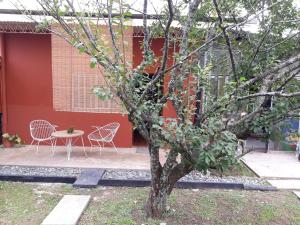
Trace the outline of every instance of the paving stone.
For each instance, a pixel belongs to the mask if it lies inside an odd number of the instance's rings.
[[[44,220],[41,225],[76,225],[81,215],[87,206],[90,200],[91,196],[89,195],[65,195],[55,207],[51,212]]]
[[[300,191],[293,191],[293,192],[300,200]]]
[[[242,159],[248,167],[254,171],[259,177],[268,178],[286,179],[295,180],[300,179],[300,163],[296,157],[294,152],[280,151],[269,151],[268,153],[256,152],[251,152],[245,155]]]
[[[244,190],[254,190],[269,191],[277,191],[277,188],[273,186],[262,185],[250,184],[244,184]]]
[[[99,181],[102,177],[105,171],[106,170],[98,169],[89,169],[82,171],[82,172],[74,183],[73,185],[74,187],[87,188],[97,187]]]
[[[279,189],[297,190],[300,190],[300,180],[292,180],[288,179],[284,180],[283,179],[281,180],[268,180],[269,183],[273,186],[277,187]]]

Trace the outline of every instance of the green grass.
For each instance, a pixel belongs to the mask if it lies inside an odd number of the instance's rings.
[[[92,202],[89,209],[85,213],[82,218],[80,224],[96,225],[113,224],[119,225],[124,224],[142,224],[153,225],[162,222],[167,222],[167,224],[178,224],[187,225],[192,224],[239,225],[260,224],[258,225],[299,224],[300,208],[299,200],[290,192],[271,192],[220,190],[202,190],[196,191],[175,189],[169,202],[170,209],[165,218],[161,220],[147,220],[143,212],[143,206],[148,190],[144,188],[120,188],[118,192],[113,194],[113,198],[109,198],[109,202]],[[112,217],[107,219],[107,215]],[[91,215],[93,210],[94,217]],[[111,205],[110,208],[107,204]]]
[[[279,216],[280,218],[280,214],[279,210],[278,210],[271,205],[265,205],[260,208],[260,219],[263,223],[267,223],[273,220],[276,220]]]
[[[88,194],[92,196],[92,200],[81,219],[78,225],[156,225],[162,222],[174,225],[193,225],[197,224],[214,225],[253,225],[257,224],[262,225],[295,225],[300,224],[300,201],[290,192],[285,192],[281,191],[275,192],[244,191],[230,190],[201,190],[175,189],[170,197],[168,202],[169,210],[163,219],[159,220],[147,219],[144,214],[143,207],[148,194],[149,188],[117,188],[111,187],[91,189],[73,189],[71,185],[47,185],[24,183],[20,183],[0,182],[0,225],[35,225],[40,224],[46,216],[58,202],[64,194]]]
[[[226,170],[223,174],[223,176],[243,176],[252,177],[256,177],[256,174],[251,171],[241,160],[239,163],[239,164],[232,167],[227,171]]]
[[[209,220],[215,216],[216,212],[217,203],[215,199],[210,197],[211,196],[205,195],[199,198],[196,205],[195,212],[197,214],[203,218]]]
[[[250,169],[245,165],[243,161],[238,161],[240,162],[236,165],[232,166],[226,170],[222,173],[219,172],[215,170],[211,170],[211,174],[217,176],[240,176],[253,177],[257,177],[257,175]]]
[[[11,225],[16,224],[30,225],[34,224],[38,224],[57,203],[61,196],[54,194],[49,194],[46,192],[40,192],[36,186],[32,185],[23,185],[19,183],[0,182],[0,224],[7,224]]]
[[[125,193],[120,194],[120,192],[113,191],[107,192],[109,196],[108,198],[98,199],[96,196],[90,206],[87,210],[83,219],[89,221],[90,224],[97,224],[100,219],[101,223],[109,225],[130,225],[135,223],[131,217],[130,218],[131,209],[134,208],[137,201],[141,196],[144,196],[145,193],[142,193],[142,195],[140,190],[136,190],[134,193],[130,191]],[[118,201],[111,201],[111,197],[118,199]],[[99,204],[101,206],[99,209]]]

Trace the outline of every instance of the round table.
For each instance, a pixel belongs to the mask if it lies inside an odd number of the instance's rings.
[[[85,156],[87,156],[87,154],[85,150],[84,142],[83,141],[83,137],[84,131],[80,130],[74,130],[73,133],[68,133],[67,130],[62,130],[60,131],[56,131],[52,133],[52,136],[56,138],[62,138],[66,140],[65,145],[66,143],[67,151],[67,157],[69,161],[70,159],[71,154],[72,150],[72,147],[74,143],[75,143],[77,139],[75,139],[73,142],[73,138],[79,138],[80,137],[83,149],[84,149]],[[56,146],[56,142],[55,140],[55,144]]]

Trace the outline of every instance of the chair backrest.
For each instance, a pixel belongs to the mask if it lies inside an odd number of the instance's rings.
[[[120,126],[120,124],[115,122],[113,123],[111,123],[99,128],[98,129],[100,135],[104,140],[105,141],[109,142],[113,140],[114,137]]]
[[[51,137],[52,133],[56,131],[55,127],[47,121],[45,120],[34,120],[30,122],[30,133],[32,138],[35,139],[42,140],[47,139]]]

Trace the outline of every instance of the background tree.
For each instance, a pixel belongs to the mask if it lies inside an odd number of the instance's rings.
[[[107,86],[94,88],[95,94],[104,99],[112,94],[119,97],[128,114],[128,118],[148,143],[151,168],[151,189],[145,207],[147,215],[153,217],[161,217],[166,209],[167,196],[171,194],[173,187],[178,180],[195,169],[205,173],[208,170],[223,171],[237,162],[235,151],[238,138],[247,136],[250,132],[265,129],[291,115],[298,114],[299,106],[299,82],[294,79],[300,70],[299,37],[299,13],[291,0],[241,0],[222,0],[159,1],[159,9],[155,15],[148,14],[148,7],[156,4],[148,0],[141,0],[143,7],[139,10],[124,0],[97,0],[78,2],[67,0],[38,0],[45,14],[52,17],[43,21],[41,25],[62,37],[72,45],[91,56],[91,67],[101,67]],[[123,34],[129,29],[131,19],[138,14],[143,23],[142,61],[135,69],[126,59],[127,44]],[[154,37],[164,37],[163,57],[156,56],[150,47]],[[163,117],[161,111],[170,103],[176,112],[176,118]],[[169,148],[165,164],[161,163],[159,157],[160,149],[165,146]],[[157,65],[156,72],[152,78],[147,78],[146,67],[153,64]],[[167,62],[170,55],[171,46],[177,46],[171,67]],[[163,92],[156,94],[156,98],[148,98],[154,88],[163,86]],[[103,40],[103,24],[108,31],[110,41]]]

